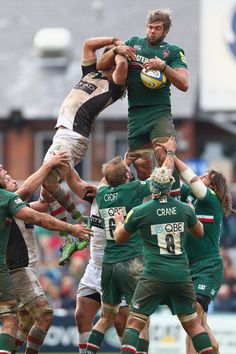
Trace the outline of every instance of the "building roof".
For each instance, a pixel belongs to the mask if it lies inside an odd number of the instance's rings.
[[[50,0],[44,1],[20,0],[10,0],[1,2],[0,27],[0,41],[1,45],[0,60],[1,74],[0,119],[7,118],[12,110],[21,110],[23,117],[30,119],[36,118],[41,119],[56,118],[62,101],[68,92],[81,77],[80,59],[82,44],[86,38],[98,36],[114,36],[126,39],[133,35],[145,36],[146,18],[148,11],[156,8],[157,4],[154,0],[139,1],[135,0],[93,0],[89,1],[81,0]],[[169,7],[173,13],[173,25],[167,37],[167,41],[180,45],[185,51],[191,77],[191,87],[187,93],[183,93],[176,89],[172,89],[173,103],[173,114],[177,117],[188,117],[193,115],[196,103],[196,92],[198,72],[198,18],[199,8],[198,1],[192,0],[160,0],[157,5],[161,8]],[[66,69],[40,67],[33,45],[33,40],[37,31],[46,27],[62,27],[68,29],[72,36],[73,45],[70,62]],[[103,112],[102,117],[115,119],[127,116],[127,101],[123,100],[116,103]]]

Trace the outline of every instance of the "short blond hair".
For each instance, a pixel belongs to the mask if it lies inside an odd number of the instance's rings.
[[[117,156],[102,166],[102,172],[107,182],[111,187],[115,187],[124,183],[126,183],[127,175],[126,177],[127,171],[127,167],[124,161],[121,156]]]
[[[163,22],[164,30],[165,28],[166,33],[168,33],[172,24],[171,14],[171,10],[169,9],[156,9],[158,10],[153,10],[148,13],[147,20],[147,25],[151,23],[158,22],[160,21]]]

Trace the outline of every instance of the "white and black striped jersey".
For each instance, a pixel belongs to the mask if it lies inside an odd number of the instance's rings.
[[[122,97],[124,90],[124,85],[118,85],[110,78],[102,77],[101,73],[96,70],[96,63],[93,64],[88,66],[82,66],[82,70],[83,74],[82,78],[70,92],[65,99],[60,109],[58,118],[56,128],[62,126],[68,129],[76,132],[87,138],[88,138],[91,130],[92,124],[94,120],[100,112],[117,100]]]

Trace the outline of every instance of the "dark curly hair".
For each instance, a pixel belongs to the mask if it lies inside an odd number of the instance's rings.
[[[226,180],[225,176],[220,172],[213,169],[210,169],[208,172],[211,182],[210,188],[215,192],[219,199],[224,211],[224,214],[227,216],[234,214],[236,214],[236,210],[232,208],[232,199]]]

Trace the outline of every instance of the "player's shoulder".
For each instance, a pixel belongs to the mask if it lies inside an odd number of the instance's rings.
[[[180,46],[174,43],[164,42],[163,45],[174,51],[183,51],[183,48]]]
[[[131,37],[126,40],[125,39],[125,44],[130,45],[137,44],[142,42],[145,41],[145,37],[137,36],[131,36]]]
[[[5,197],[6,198],[8,199],[13,197],[17,197],[17,195],[15,193],[7,191],[6,189],[0,189],[0,197],[3,201]]]

